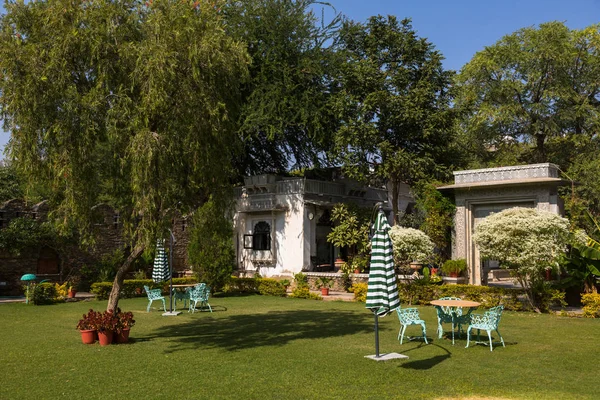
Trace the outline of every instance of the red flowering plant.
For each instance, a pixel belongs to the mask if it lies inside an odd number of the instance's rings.
[[[112,331],[114,332],[117,328],[119,321],[118,317],[114,314],[112,310],[109,310],[101,314],[100,323],[97,329],[100,332]]]
[[[120,308],[117,308],[117,311],[116,316],[118,320],[117,326],[116,327],[116,331],[117,333],[121,333],[122,331],[127,330],[134,326],[136,321],[133,318],[133,313],[131,312],[122,312]]]
[[[102,313],[94,310],[90,309],[88,313],[83,315],[82,319],[80,319],[77,325],[76,329],[81,330],[97,330],[101,323],[102,317]]]

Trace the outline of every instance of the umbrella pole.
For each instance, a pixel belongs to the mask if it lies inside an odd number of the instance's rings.
[[[172,266],[173,252],[173,234],[171,230],[169,228],[170,238],[170,249],[169,256],[170,278],[170,290],[169,294],[170,300],[170,310],[169,310],[172,314],[173,310],[173,281],[172,283],[173,277],[173,270]]]
[[[375,347],[376,357],[378,358],[380,357],[379,348],[379,343],[378,324],[378,315],[375,309],[374,312],[374,316],[375,324],[374,322],[375,336]]]

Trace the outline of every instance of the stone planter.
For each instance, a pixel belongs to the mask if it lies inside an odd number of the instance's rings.
[[[450,284],[454,285],[459,284],[466,284],[467,282],[467,278],[465,277],[451,277],[446,276],[442,277],[442,279],[445,284]]]

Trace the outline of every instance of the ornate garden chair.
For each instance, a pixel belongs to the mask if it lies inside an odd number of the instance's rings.
[[[426,329],[425,322],[420,318],[419,313],[417,308],[400,308],[399,306],[396,310],[399,320],[401,326],[399,332],[398,337],[401,345],[403,342],[404,334],[407,326],[412,325],[421,325],[423,339],[427,345]],[[407,336],[407,340],[411,340],[415,338],[412,338]]]
[[[165,299],[162,295],[161,293],[161,289],[151,289],[146,285],[144,285],[144,288],[147,294],[148,299],[149,303],[147,307],[147,312],[151,311],[150,310],[151,305],[154,300],[161,300],[163,305],[164,312],[166,312],[166,308]]]
[[[210,293],[210,287],[203,283],[200,283],[192,288],[192,289],[189,293],[189,308],[188,312],[194,313],[196,309],[197,304],[200,303],[200,309],[202,309],[205,305],[212,313],[212,309],[208,301]]]
[[[500,322],[502,312],[504,308],[503,304],[495,307],[491,308],[482,315],[480,314],[471,314],[471,323],[467,330],[467,349],[469,346],[470,336],[470,332],[473,328],[477,329],[477,335],[478,335],[476,343],[488,344],[485,342],[480,342],[480,330],[482,329],[487,331],[489,340],[490,351],[493,351],[493,344],[491,335],[491,331],[495,330],[499,337],[504,348],[505,345],[502,337],[498,330],[498,326]]]
[[[463,314],[464,310],[460,308],[444,306],[435,306],[437,312],[438,326],[437,330],[438,336],[441,339],[444,333],[442,323],[448,323],[455,324],[458,326],[459,334],[462,330],[462,325],[469,325],[472,309],[469,308],[466,314]],[[443,297],[438,300],[461,300],[460,298],[456,297]],[[454,325],[452,325],[452,329],[454,330]],[[455,314],[453,319],[453,313]]]

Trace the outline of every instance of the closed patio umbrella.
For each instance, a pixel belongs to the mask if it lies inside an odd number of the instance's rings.
[[[376,354],[373,356],[365,356],[377,360],[384,360],[396,358],[406,358],[408,357],[395,353],[390,353],[380,356],[379,351],[378,317],[382,317],[387,315],[400,306],[396,277],[394,267],[392,242],[389,236],[389,231],[391,228],[383,211],[380,206],[372,228],[374,233],[370,243],[372,247],[370,269],[368,280],[368,288],[366,300],[366,307],[373,312],[375,320],[375,342]]]
[[[153,281],[157,283],[170,279],[171,273],[169,264],[165,250],[164,245],[164,239],[158,239],[157,241],[156,252],[153,266],[152,277]]]

